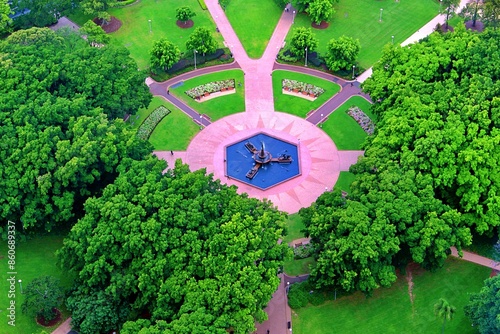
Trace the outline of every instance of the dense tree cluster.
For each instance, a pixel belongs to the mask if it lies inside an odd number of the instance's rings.
[[[11,0],[11,8],[19,14],[15,21],[16,26],[20,28],[38,27],[42,27],[57,23],[58,19],[66,14],[70,10],[78,6],[78,1],[74,0],[39,0],[35,1],[29,0]]]
[[[380,286],[386,286],[395,281],[395,269],[413,261],[428,269],[439,268],[449,253],[450,246],[456,246],[458,250],[471,242],[471,232],[494,234],[500,223],[500,103],[499,32],[493,31],[477,34],[458,28],[455,33],[443,35],[433,34],[420,43],[402,47],[388,45],[379,63],[374,66],[373,76],[365,82],[364,88],[374,101],[373,110],[379,117],[375,134],[367,139],[365,157],[351,169],[357,176],[351,187],[351,193],[344,199],[337,193],[326,193],[311,207],[301,212],[305,218],[308,232],[318,249],[317,264],[311,276],[319,286],[331,286],[351,290],[357,289],[368,292]]]
[[[118,166],[124,158],[140,159],[150,153],[150,146],[135,138],[131,130],[120,120],[109,120],[127,113],[135,113],[139,107],[148,106],[151,96],[135,64],[125,49],[108,47],[92,48],[76,34],[65,31],[56,33],[46,28],[34,28],[14,33],[0,44],[0,106],[0,135],[2,139],[0,153],[0,215],[3,221],[11,220],[21,222],[24,228],[35,227],[50,230],[58,223],[65,223],[81,215],[82,202],[88,197],[96,195],[116,177]]]
[[[500,332],[500,275],[485,280],[485,286],[477,293],[471,295],[469,303],[466,305],[464,310],[466,315],[472,322],[473,326],[477,327],[481,334],[494,334]]]
[[[107,187],[100,198],[89,199],[85,205],[86,215],[73,227],[59,255],[64,267],[79,274],[75,287],[67,302],[74,322],[81,333],[95,333],[118,329],[128,319],[122,333],[146,333],[225,333],[228,328],[237,333],[247,333],[253,330],[255,321],[263,321],[266,316],[263,310],[279,283],[277,272],[289,247],[277,243],[283,232],[284,216],[269,203],[238,195],[235,187],[227,187],[205,175],[203,170],[191,173],[187,166],[177,163],[174,169],[162,174],[166,164],[152,156],[145,160],[124,166],[115,182]]]

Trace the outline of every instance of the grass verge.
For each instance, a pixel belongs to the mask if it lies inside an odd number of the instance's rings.
[[[439,8],[439,2],[432,0],[381,1],[361,0],[359,1],[343,1],[334,4],[335,13],[328,28],[323,30],[313,29],[316,36],[319,40],[318,51],[324,55],[327,49],[327,45],[330,39],[339,37],[343,35],[360,40],[361,48],[358,59],[359,65],[364,68],[370,68],[381,56],[383,46],[388,43],[392,43],[392,36],[394,36],[394,43],[401,43],[437,15]],[[295,26],[311,27],[311,18],[307,15],[302,13],[295,16]],[[286,40],[289,45],[293,29],[291,29]],[[379,20],[382,8],[382,21]]]
[[[225,11],[228,19],[242,44],[247,54],[251,58],[260,58],[265,50],[269,41],[282,13],[283,9],[278,7],[273,0],[231,0]]]
[[[334,142],[339,150],[360,150],[363,143],[367,135],[366,133],[352,117],[347,114],[347,110],[352,106],[357,106],[374,121],[374,117],[370,110],[371,108],[371,104],[363,98],[358,96],[354,96],[350,98],[332,113],[328,117],[327,121],[322,124],[322,128],[330,137]]]
[[[189,106],[198,112],[209,116],[212,122],[232,114],[242,112],[245,110],[243,71],[239,70],[228,70],[200,76],[184,81],[182,85],[170,89],[170,93],[183,101]],[[209,100],[200,103],[189,97],[185,93],[185,91],[197,86],[211,82],[226,79],[234,79],[236,84],[236,93],[222,96]]]
[[[110,34],[112,42],[125,46],[130,52],[131,56],[137,61],[139,69],[144,69],[149,67],[150,52],[153,42],[162,38],[166,38],[180,48],[181,52],[189,52],[186,48],[185,43],[190,35],[196,27],[206,27],[211,31],[221,47],[223,39],[221,34],[215,32],[216,27],[208,11],[202,10],[197,0],[142,0],[128,6],[113,8],[109,11],[110,15],[114,16],[122,22],[120,29]],[[179,28],[176,24],[176,7],[189,6],[197,15],[193,17],[194,25],[192,28]],[[80,26],[93,17],[84,14],[81,11],[69,16]]]
[[[335,301],[331,300],[320,306],[310,306],[294,310],[292,317],[294,333],[301,334],[352,333],[395,333],[399,334],[428,333],[436,333],[440,331],[442,324],[434,315],[433,306],[441,297],[446,299],[451,305],[455,306],[457,311],[454,318],[446,323],[445,332],[450,333],[469,334],[478,333],[465,316],[463,309],[469,299],[469,293],[478,292],[483,285],[483,281],[490,275],[490,269],[450,257],[442,268],[434,272],[418,271],[412,273],[413,291],[412,289],[413,303],[410,298],[407,277],[401,277],[392,287],[375,290],[373,297],[367,298],[362,293],[357,293],[340,298]]]
[[[350,193],[350,186],[354,180],[356,176],[352,173],[344,171],[341,171],[338,179],[334,187],[334,189],[339,189],[348,193]]]
[[[305,74],[281,70],[277,70],[272,73],[273,86],[274,106],[276,111],[280,111],[292,114],[300,117],[305,118],[308,112],[318,108],[333,96],[340,91],[340,86],[333,82]],[[326,91],[315,100],[311,101],[300,97],[289,95],[282,94],[282,79],[291,79],[315,85],[324,89]]]
[[[15,270],[8,269],[7,242],[3,241],[1,243],[0,254],[2,254],[2,259],[0,268],[1,272],[1,279],[0,288],[2,292],[0,295],[0,304],[2,307],[3,321],[0,322],[0,333],[18,334],[35,333],[39,333],[43,330],[49,333],[53,331],[64,320],[70,316],[65,308],[61,308],[63,320],[54,326],[46,328],[37,324],[35,320],[21,312],[21,306],[24,300],[24,297],[20,290],[19,279],[24,289],[34,279],[46,275],[56,277],[64,288],[69,288],[73,280],[73,276],[57,267],[56,260],[55,251],[61,247],[63,242],[63,236],[39,236],[24,242],[17,240],[15,251]],[[16,309],[15,316],[15,327],[8,325],[7,321],[7,306],[11,300],[15,300]],[[7,280],[10,276],[15,276],[16,281],[15,288],[15,299],[8,298],[9,284]],[[18,273],[14,275],[6,274],[13,271]]]

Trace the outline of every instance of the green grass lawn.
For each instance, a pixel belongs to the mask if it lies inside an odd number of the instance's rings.
[[[308,274],[310,273],[310,266],[315,264],[315,260],[311,257],[307,257],[309,258],[299,259],[294,259],[288,260],[284,262],[284,271],[287,275],[291,276],[295,276],[299,275]]]
[[[340,174],[339,178],[336,183],[334,187],[335,189],[339,189],[343,191],[345,191],[349,193],[351,191],[350,188],[351,183],[354,181],[355,175],[352,173],[344,171],[341,171]]]
[[[60,279],[61,285],[67,288],[72,284],[73,276],[59,269],[56,265],[55,251],[62,246],[63,237],[59,236],[42,236],[23,242],[17,240],[15,254],[16,258],[15,271],[17,272],[16,281],[21,280],[24,289],[35,278],[46,275],[53,276]],[[36,324],[35,320],[27,316],[21,312],[21,305],[24,300],[23,295],[19,292],[20,287],[18,282],[16,282],[16,326],[12,327],[7,324],[7,306],[10,301],[8,297],[9,285],[7,280],[9,271],[7,265],[7,242],[1,241],[0,252],[2,258],[0,270],[1,270],[1,280],[0,287],[2,292],[0,295],[0,303],[3,316],[0,322],[0,333],[18,334],[35,333],[39,333],[44,329],[50,333],[57,327],[45,328]],[[64,319],[69,316],[66,310],[62,308]]]
[[[366,0],[358,1],[341,1],[334,4],[335,13],[328,28],[323,30],[313,29],[315,34],[320,41],[318,50],[321,54],[325,54],[327,45],[329,40],[344,35],[361,40],[361,48],[358,59],[360,66],[366,69],[373,65],[381,57],[383,45],[393,42],[391,36],[394,36],[395,43],[401,43],[437,15],[439,8],[439,2],[432,0],[413,0],[397,1],[384,0],[380,1]],[[296,16],[294,26],[311,27],[311,20],[307,14],[300,14]],[[293,27],[287,37],[287,44],[289,44]],[[381,7],[383,9],[382,16],[382,22],[379,21]]]
[[[216,26],[207,10],[202,10],[197,0],[141,0],[132,5],[120,8],[113,8],[108,12],[113,16],[117,17],[122,23],[121,28],[117,31],[110,34],[113,42],[123,45],[130,51],[131,55],[137,62],[140,69],[146,69],[149,65],[149,53],[152,47],[153,42],[162,38],[166,38],[178,46],[182,52],[187,52],[185,44],[189,36],[196,27],[206,27],[212,31],[214,36],[219,43],[219,47],[223,47],[222,43],[223,39],[221,35],[215,31]],[[177,8],[184,5],[189,6],[197,15],[193,18],[194,24],[193,28],[182,29],[177,26],[175,14]],[[77,24],[82,25],[92,17],[81,14],[80,12],[70,16]],[[151,33],[149,26],[149,20],[151,20]]]
[[[371,104],[363,98],[358,96],[354,96],[350,98],[338,108],[328,117],[327,121],[322,124],[322,128],[332,139],[339,150],[360,150],[363,143],[367,135],[365,132],[354,119],[347,114],[348,108],[354,105],[358,107],[374,121],[374,117],[370,110],[371,108]]]
[[[283,242],[285,243],[289,243],[294,240],[299,239],[304,237],[304,234],[300,231],[305,228],[305,226],[300,215],[297,213],[288,216],[287,223],[286,221],[287,227],[287,235],[283,238]]]
[[[366,298],[363,294],[359,293],[339,298],[335,301],[331,300],[320,306],[310,306],[292,311],[292,322],[294,333],[299,334],[366,333],[395,333],[399,334],[430,333],[440,333],[442,323],[433,315],[433,307],[439,298],[444,298],[457,309],[454,319],[446,323],[445,333],[465,334],[478,332],[464,315],[463,308],[469,300],[470,293],[478,292],[483,285],[483,281],[490,275],[490,269],[457,259],[449,258],[442,269],[432,272],[413,272],[413,304],[411,303],[408,291],[408,284],[406,278],[401,278],[391,287],[376,290],[372,298]]]
[[[278,70],[272,73],[274,102],[275,110],[292,114],[300,117],[305,118],[308,112],[318,108],[334,95],[340,91],[340,86],[333,82],[305,74],[292,72],[288,71]],[[318,97],[315,101],[310,101],[303,98],[284,94],[282,92],[282,79],[290,79],[312,84],[322,88],[326,91]]]
[[[239,70],[227,70],[213,73],[193,78],[185,81],[183,85],[170,89],[170,93],[183,101],[189,106],[200,113],[208,115],[211,119],[211,121],[215,121],[229,115],[245,111],[244,87],[243,71]],[[197,86],[211,82],[226,79],[235,79],[236,85],[236,93],[223,96],[208,100],[200,103],[189,97],[185,93],[185,91]],[[237,84],[241,82],[241,86]]]
[[[231,0],[225,11],[227,17],[249,57],[254,58],[260,58],[265,50],[275,28],[283,11],[283,8],[279,8],[273,0]]]
[[[191,140],[199,131],[199,127],[193,120],[174,105],[160,97],[154,97],[148,108],[140,109],[137,115],[133,115],[129,120],[131,126],[137,129],[147,116],[155,109],[162,104],[171,111],[156,127],[149,139],[155,150],[169,150],[182,151],[186,150]]]

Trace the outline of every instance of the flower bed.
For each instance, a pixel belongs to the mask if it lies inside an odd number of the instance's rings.
[[[365,114],[362,110],[355,106],[351,107],[350,107],[347,113],[359,124],[368,135],[372,135],[374,131],[375,126],[371,119]]]
[[[310,84],[289,79],[283,79],[282,82],[282,88],[287,90],[289,91],[302,92],[302,93],[317,97],[323,93],[324,93],[324,89],[320,87]]]
[[[169,114],[170,110],[163,106],[159,106],[148,116],[140,126],[137,131],[137,136],[142,139],[148,140],[155,128],[163,118]]]
[[[212,82],[195,87],[185,92],[188,96],[194,99],[200,98],[200,97],[205,95],[205,93],[212,93],[222,91],[222,90],[233,89],[235,88],[235,79],[230,79],[226,80]]]

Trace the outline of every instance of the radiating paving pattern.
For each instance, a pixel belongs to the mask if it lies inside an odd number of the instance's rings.
[[[279,209],[291,213],[296,213],[300,208],[309,206],[322,193],[327,189],[331,190],[338,178],[340,170],[339,154],[333,142],[324,132],[305,120],[289,114],[274,112],[272,113],[241,113],[226,117],[212,124],[201,131],[193,140],[188,147],[184,160],[193,171],[205,167],[208,173],[213,173],[215,178],[219,179],[225,184],[238,186],[238,193],[247,193],[252,197],[271,200]],[[288,181],[264,191],[233,179],[227,177],[225,173],[224,150],[226,146],[263,131],[267,133],[298,145],[300,154],[301,175]]]

